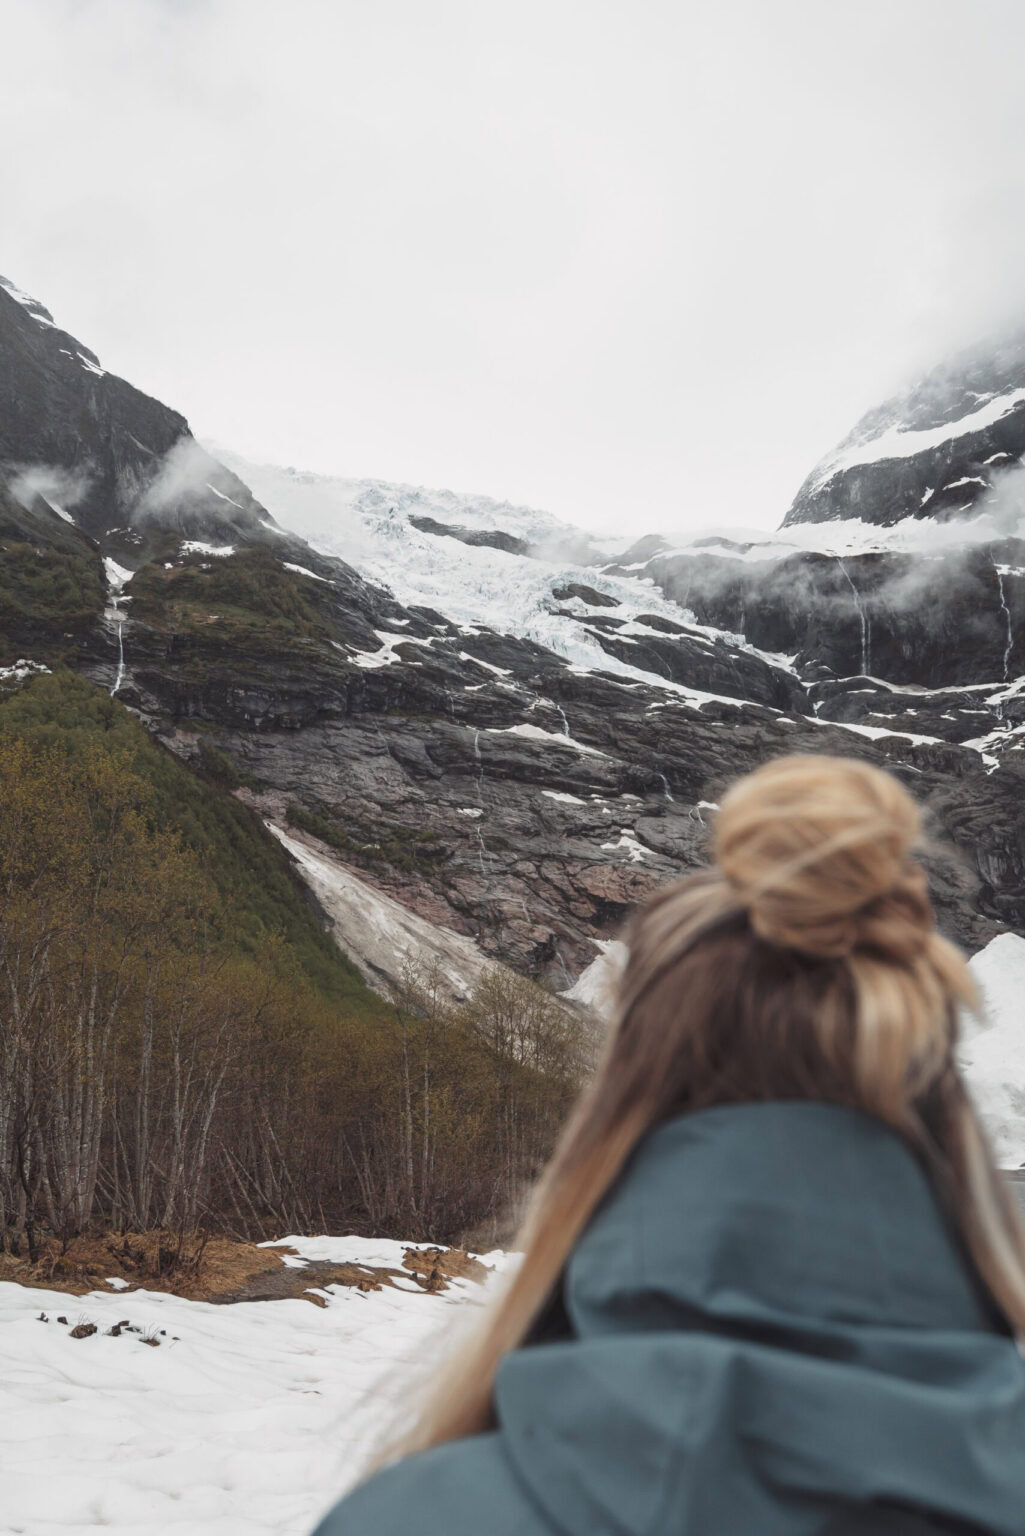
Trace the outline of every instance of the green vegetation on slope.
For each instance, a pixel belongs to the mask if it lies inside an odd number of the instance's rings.
[[[333,637],[331,587],[288,570],[270,549],[254,546],[227,557],[193,556],[169,570],[156,562],[139,569],[132,582],[133,618],[175,635],[206,637],[213,631],[219,640],[243,649],[248,658],[280,658],[327,645]]]
[[[391,1005],[371,992],[330,940],[283,852],[254,816],[228,794],[219,752],[198,775],[154,742],[118,701],[68,673],[39,676],[0,699],[0,1245],[34,1255],[47,1231],[65,1242],[98,1221],[119,1229],[225,1227],[239,1235],[268,1236],[291,1230],[361,1229],[448,1241],[469,1230],[496,1238],[496,1224],[545,1159],[586,1064],[577,1016],[525,979],[496,969],[461,1006],[447,1004],[432,975],[408,976],[403,998]]]
[[[289,802],[286,812],[288,823],[311,834],[335,849],[347,859],[367,867],[384,866],[407,873],[413,873],[436,866],[450,856],[438,834],[430,830],[386,825],[382,819],[372,826],[351,816],[344,824],[337,818],[328,818],[307,809],[296,802]]]
[[[99,556],[78,531],[65,524],[44,506],[38,514],[26,512],[0,487],[0,667],[23,657],[50,662],[74,656],[77,642],[102,613],[106,590]]]
[[[66,672],[37,678],[0,702],[0,736],[18,737],[36,749],[56,748],[79,761],[95,749],[124,763],[153,790],[151,817],[159,829],[176,834],[184,848],[191,852],[217,892],[217,905],[211,919],[218,945],[248,955],[260,955],[272,940],[280,936],[297,965],[327,1001],[376,1015],[384,1006],[333,942],[283,851],[256,816],[210,778],[198,776],[157,743],[122,705],[103,691]]]

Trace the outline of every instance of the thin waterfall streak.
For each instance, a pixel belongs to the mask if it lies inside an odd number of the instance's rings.
[[[869,668],[871,664],[870,647],[870,629],[866,610],[862,602],[861,596],[846,567],[844,560],[838,556],[838,564],[851,590],[859,618],[861,631],[861,675],[869,675]]]
[[[118,640],[118,663],[115,681],[113,686],[110,690],[110,696],[114,697],[119,691],[124,679],[125,669],[123,637],[123,621],[119,621],[117,630]]]
[[[568,719],[562,707],[553,700],[544,698],[534,692],[528,713],[532,713],[539,708],[546,706],[552,709],[558,714],[562,726],[561,735],[569,739],[571,735]]]
[[[472,746],[475,765],[475,776],[478,802],[480,806],[484,807],[483,790],[484,772],[479,740],[480,730],[475,728]],[[491,857],[486,846],[480,821],[475,821],[474,829],[478,847],[478,861],[482,879],[486,881],[490,878],[486,862]]]
[[[1006,630],[1006,643],[1003,654],[1002,663],[1002,675],[1005,685],[1010,681],[1010,660],[1014,645],[1014,641],[1012,620],[1006,597],[1004,582],[1004,574],[994,561],[994,569],[997,579],[1000,605],[1005,616]],[[1004,699],[999,699],[997,709],[997,719],[1003,722],[1004,714]]]

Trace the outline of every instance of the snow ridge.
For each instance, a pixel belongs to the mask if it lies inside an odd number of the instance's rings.
[[[486,629],[532,641],[586,671],[602,671],[685,695],[699,703],[716,696],[682,688],[609,654],[582,620],[613,616],[622,622],[616,633],[626,638],[653,632],[637,620],[646,613],[687,625],[693,638],[709,643],[721,638],[753,655],[764,655],[738,637],[697,623],[648,578],[618,575],[602,570],[622,547],[623,540],[597,540],[546,513],[482,497],[370,481],[325,477],[264,465],[254,465],[218,447],[217,454],[251,489],[260,503],[274,508],[279,523],[304,537],[316,551],[345,560],[372,581],[390,589],[404,606],[433,608],[468,635]],[[461,527],[511,533],[531,546],[528,557],[487,546],[470,546],[419,530],[409,520],[410,513]],[[590,603],[578,596],[557,597],[555,593],[575,583],[613,600],[611,606]],[[376,667],[389,661],[385,653],[359,662]],[[788,665],[784,658],[764,656],[773,666]]]
[[[820,489],[834,476],[855,466],[914,456],[989,427],[1025,402],[1025,388],[1018,387],[992,396],[958,419],[929,428],[916,430],[901,422],[894,423],[880,431],[848,441],[822,461],[812,473],[806,486],[808,492]],[[969,481],[954,481],[955,486]]]

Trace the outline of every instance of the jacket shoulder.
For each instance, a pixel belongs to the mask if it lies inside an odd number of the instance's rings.
[[[488,1433],[449,1443],[407,1459],[381,1471],[335,1505],[317,1528],[313,1536],[408,1536],[411,1528],[421,1536],[525,1536],[556,1536],[554,1529],[513,1470],[498,1433]]]

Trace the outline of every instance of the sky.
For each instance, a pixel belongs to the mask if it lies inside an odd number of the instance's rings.
[[[532,0],[0,0],[6,71],[0,99],[0,272],[36,296],[111,369],[186,414],[194,431],[258,461],[506,497],[605,533],[778,524],[807,471],[875,404],[950,352],[1025,314],[1024,5],[1010,0]]]

